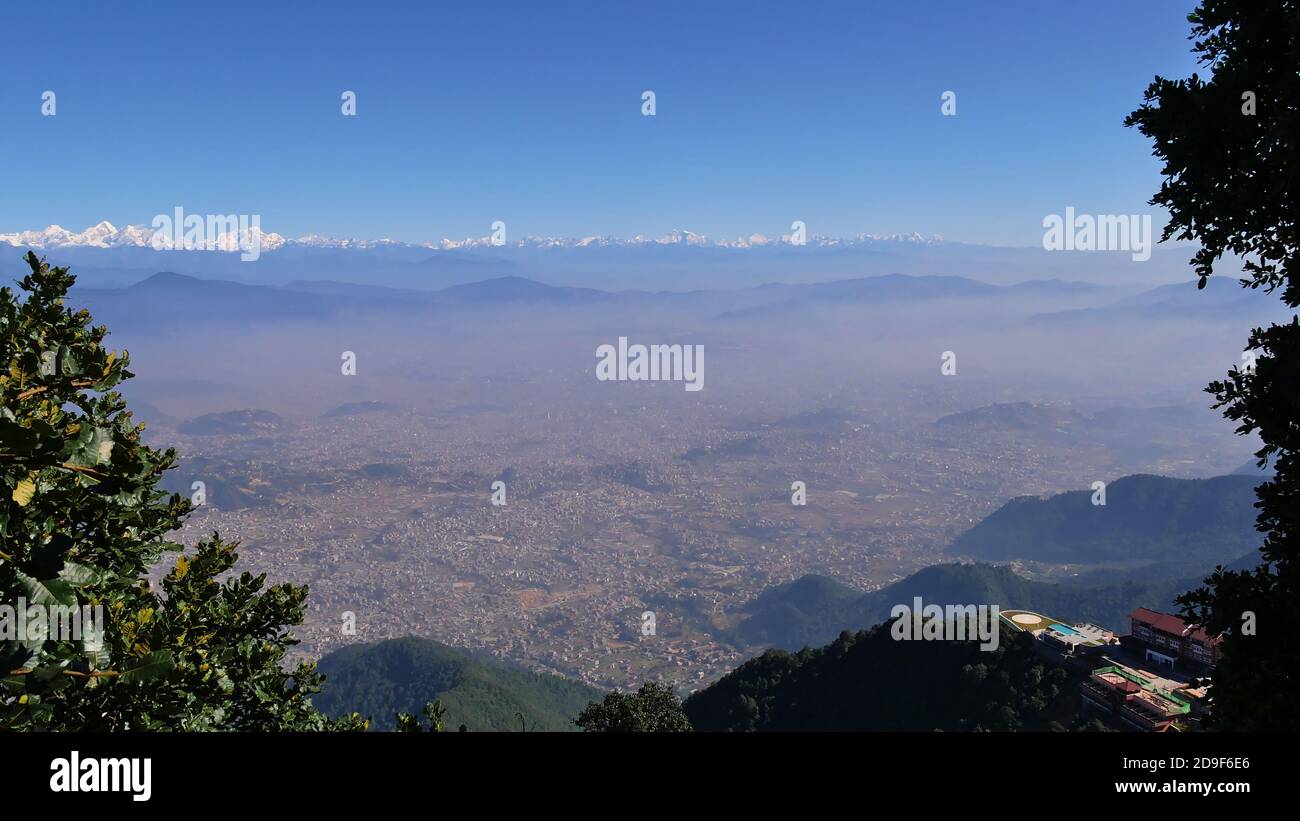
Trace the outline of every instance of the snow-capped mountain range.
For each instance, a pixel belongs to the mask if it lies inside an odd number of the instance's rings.
[[[154,243],[155,229],[142,225],[129,225],[119,228],[106,220],[78,233],[54,224],[44,229],[0,234],[0,242],[11,246],[37,249],[79,247],[88,248],[150,247],[171,249],[172,237],[163,235]],[[687,230],[675,230],[657,238],[638,235],[629,239],[605,236],[571,237],[531,237],[505,242],[506,247],[529,248],[573,248],[652,245],[678,245],[725,248],[754,248],[768,246],[795,245],[793,234],[772,238],[757,233],[732,240],[715,240]],[[387,239],[376,240],[327,237],[313,234],[292,238],[251,226],[249,231],[258,242],[263,253],[289,247],[350,249],[367,249],[383,247],[425,248],[431,250],[450,250],[495,247],[490,236],[457,240],[445,239],[435,243],[410,243]],[[898,242],[932,244],[944,242],[942,237],[911,234],[876,235],[863,233],[851,238],[809,236],[804,244],[816,247],[850,246],[878,242]],[[220,233],[186,249],[234,252],[242,250],[238,232]]]

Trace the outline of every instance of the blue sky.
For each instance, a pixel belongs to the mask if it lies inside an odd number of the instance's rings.
[[[1154,74],[1183,77],[1195,70],[1187,39],[1189,2],[585,3],[27,3],[6,9],[6,43],[0,54],[0,232],[60,225],[77,231],[101,219],[141,225],[179,205],[194,213],[257,213],[265,230],[419,241],[488,234],[492,220],[506,220],[511,235],[657,235],[679,226],[716,237],[783,233],[798,218],[816,235],[919,231],[971,242],[1036,246],[1047,213],[1151,213],[1145,202],[1161,181],[1148,141],[1120,124]],[[341,116],[342,91],[357,92],[358,117]],[[956,91],[958,116],[941,116],[940,94]],[[41,93],[57,93],[57,117],[40,116]],[[657,116],[641,116],[641,92],[657,94]]]

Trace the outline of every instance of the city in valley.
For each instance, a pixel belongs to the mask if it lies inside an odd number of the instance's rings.
[[[948,550],[952,540],[1014,497],[1075,491],[1137,472],[1198,478],[1232,472],[1250,459],[1251,446],[1200,400],[1199,386],[1234,359],[1232,323],[1174,324],[1142,354],[1111,340],[1099,325],[1127,320],[1106,315],[1070,326],[1036,319],[1051,304],[1018,302],[1001,293],[930,303],[802,304],[740,290],[721,294],[594,297],[576,304],[544,291],[521,303],[494,299],[490,322],[480,307],[354,306],[346,316],[206,329],[200,316],[186,335],[121,323],[138,377],[128,395],[153,444],[177,447],[182,457],[167,487],[200,503],[178,539],[189,545],[213,531],[240,542],[241,568],[310,587],[309,614],[296,652],[312,659],[346,644],[416,634],[609,688],[657,678],[691,689],[715,679],[757,651],[731,631],[762,591],[810,573],[829,576],[860,590],[876,589],[931,564],[962,559]],[[596,375],[599,345],[619,336],[707,348],[707,388],[684,392],[679,381],[602,381]],[[1078,568],[1019,561],[1022,574],[1054,579]],[[1024,318],[996,330],[980,317],[987,313]],[[1103,306],[1116,295],[1103,291],[1088,297]]]

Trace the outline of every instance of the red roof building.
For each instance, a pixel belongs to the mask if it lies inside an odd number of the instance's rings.
[[[1210,636],[1198,626],[1190,626],[1180,617],[1139,607],[1131,615],[1131,634],[1149,647],[1148,655],[1156,654],[1162,660],[1167,659],[1171,662],[1180,658],[1202,666],[1211,667],[1218,663],[1221,638]]]

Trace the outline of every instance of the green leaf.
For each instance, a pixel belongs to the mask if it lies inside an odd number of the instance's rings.
[[[86,467],[92,467],[108,463],[115,443],[111,434],[107,429],[100,427],[85,426],[79,432],[68,459],[70,464]]]
[[[95,583],[101,580],[102,572],[88,566],[66,561],[58,574],[58,578],[72,587],[80,587]]]
[[[14,572],[23,590],[29,605],[40,605],[44,606],[54,604],[69,606],[75,605],[77,601],[75,593],[71,585],[65,581],[58,579],[39,580],[15,569]]]
[[[152,652],[142,657],[129,669],[119,671],[118,680],[129,683],[138,683],[145,682],[158,678],[175,669],[175,662],[171,650],[161,650]]]

